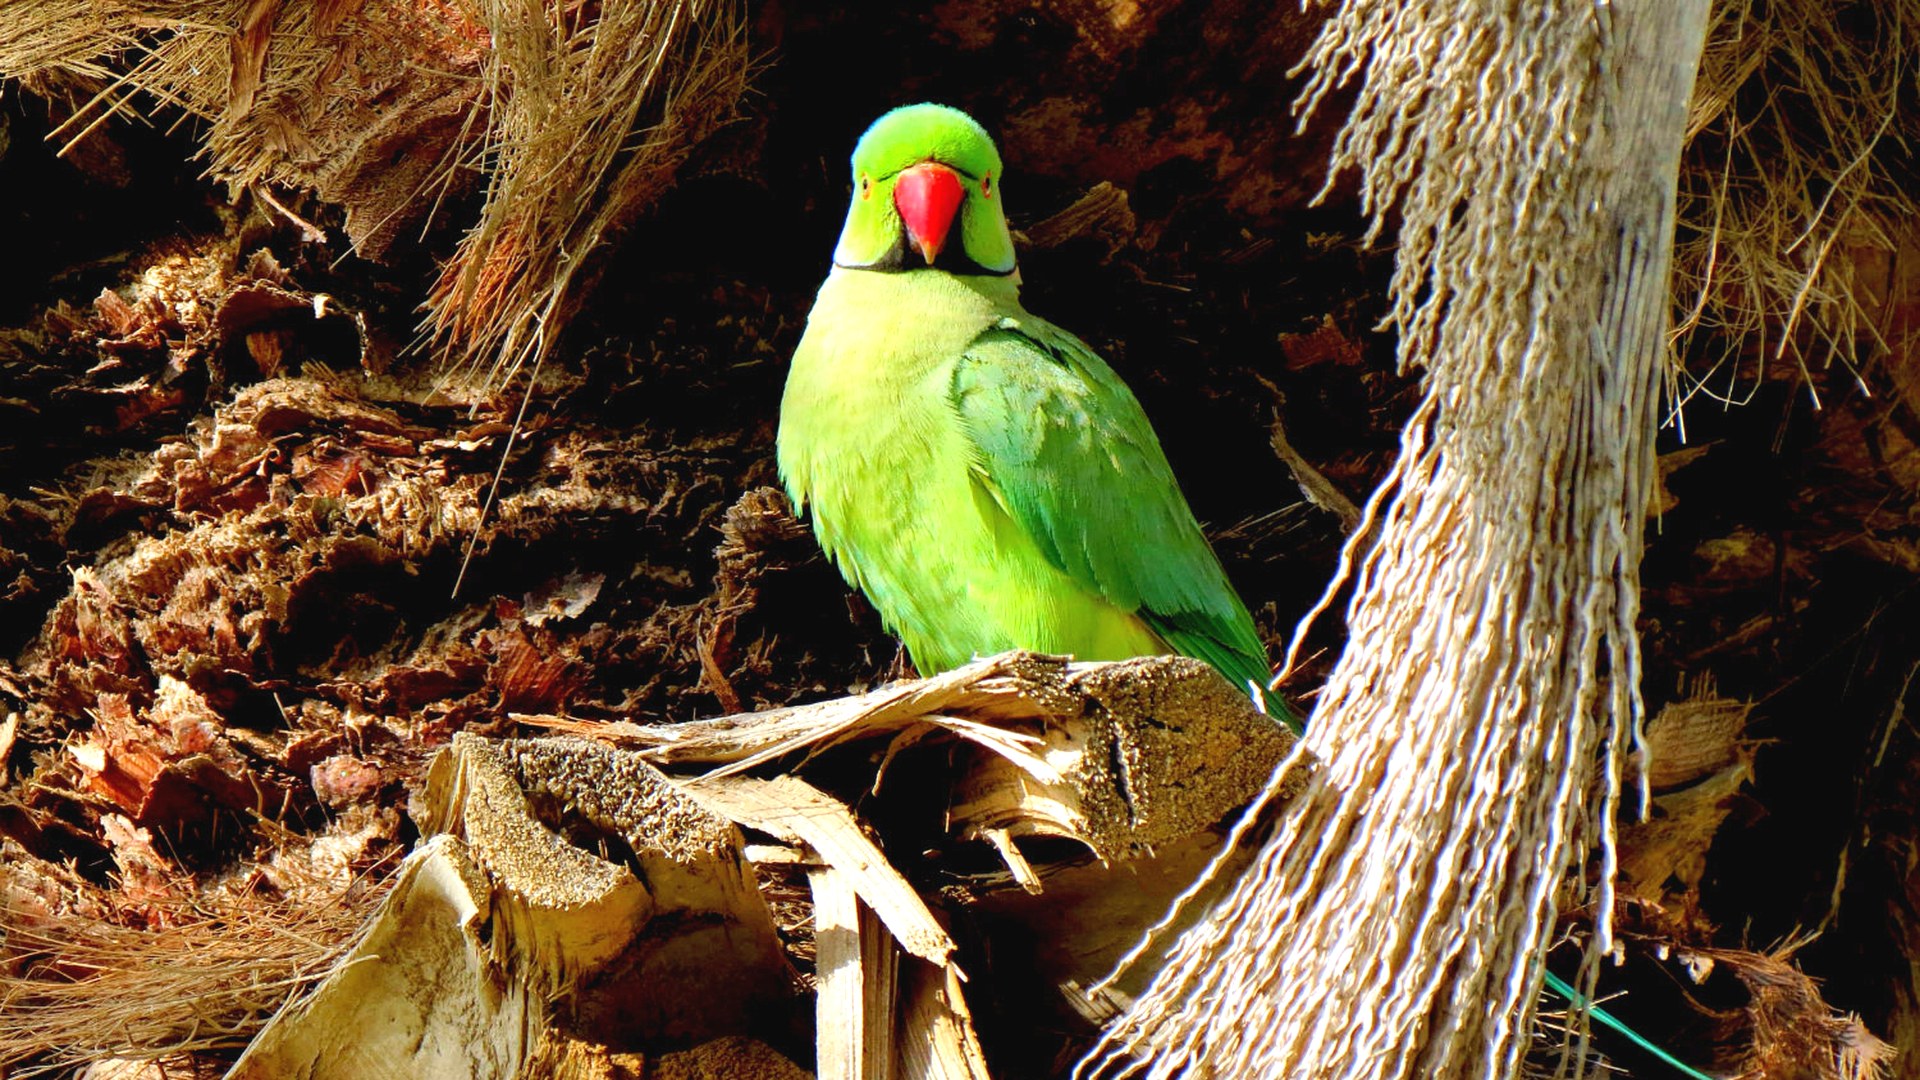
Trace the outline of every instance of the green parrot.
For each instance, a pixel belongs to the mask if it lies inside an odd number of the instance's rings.
[[[1203,536],[1138,400],[1105,361],[1075,336],[1027,312],[1020,304],[1014,246],[1002,205],[1002,161],[988,132],[968,115],[945,105],[917,104],[888,111],[863,134],[852,157],[855,190],[830,271],[815,301],[785,384],[777,441],[778,470],[796,509],[808,513],[818,540],[850,584],[864,592],[924,675],[949,670],[979,656],[1017,647],[1099,661],[1176,652],[1206,661],[1290,725],[1295,719],[1263,699],[1270,663],[1252,620]]]
[[[1290,727],[1299,723],[1280,703],[1262,700],[1270,668],[1255,627],[1192,515],[1140,404],[1111,368],[1078,338],[1027,312],[1019,302],[1014,248],[1001,204],[1002,162],[988,133],[966,113],[922,103],[887,112],[862,135],[852,157],[855,191],[834,258],[792,362],[781,408],[776,457],[787,491],[847,580],[867,595],[925,674],[951,669],[979,654],[1022,648],[1098,660],[1175,652],[1206,660]],[[1547,985],[1693,1080],[1712,1080],[1646,1040],[1549,971]]]

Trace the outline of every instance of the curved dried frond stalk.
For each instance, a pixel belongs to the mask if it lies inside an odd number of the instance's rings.
[[[1689,143],[1679,193],[1680,238],[1675,251],[1676,301],[1680,308],[1668,391],[1675,422],[1683,422],[1682,406],[1699,395],[1727,405],[1748,401],[1775,366],[1791,364],[1802,376],[1837,359],[1859,376],[1861,362],[1888,351],[1859,276],[1864,251],[1894,252],[1899,228],[1920,213],[1913,196],[1915,178],[1911,139],[1920,133],[1920,5],[1806,0],[1718,0],[1688,126]],[[1817,406],[1820,399],[1811,379],[1805,380]]]
[[[736,0],[609,0],[590,6],[553,5],[543,0],[485,0],[484,17],[496,46],[484,72],[485,93],[475,108],[488,110],[486,142],[479,163],[489,182],[482,219],[464,238],[433,290],[423,331],[440,345],[450,362],[486,389],[497,388],[530,360],[537,363],[579,298],[580,276],[592,250],[666,189],[682,159],[709,131],[729,117],[745,86],[750,65],[744,20]]]
[[[1348,0],[1313,47],[1306,106],[1365,74],[1336,150],[1336,168],[1355,167],[1376,234],[1391,210],[1401,215],[1391,314],[1403,366],[1426,369],[1426,395],[1404,433],[1401,456],[1355,532],[1349,643],[1318,704],[1305,743],[1325,764],[1226,900],[1175,944],[1151,987],[1081,1066],[1082,1076],[1509,1077],[1520,1068],[1560,881],[1598,843],[1608,854],[1595,909],[1610,910],[1610,831],[1623,765],[1640,725],[1637,573],[1651,485],[1658,377],[1666,339],[1674,186],[1689,91],[1706,19],[1706,0],[1433,3],[1429,0]]]

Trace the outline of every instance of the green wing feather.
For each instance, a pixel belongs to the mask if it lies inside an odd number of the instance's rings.
[[[1264,686],[1272,673],[1254,623],[1198,527],[1138,400],[1109,366],[1078,339],[1038,318],[1007,318],[975,339],[955,368],[951,396],[975,453],[971,465],[976,479],[1056,567],[1121,610],[1134,613],[1174,651],[1212,663],[1237,686]]]

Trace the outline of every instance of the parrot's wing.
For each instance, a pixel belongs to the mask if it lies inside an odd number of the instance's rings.
[[[1004,320],[975,339],[955,368],[951,397],[971,443],[973,476],[1052,563],[1120,609],[1135,613],[1175,651],[1208,661],[1244,689],[1249,679],[1263,688],[1270,676],[1265,650],[1242,603],[1196,523],[1138,400],[1107,364],[1075,337],[1031,316]]]

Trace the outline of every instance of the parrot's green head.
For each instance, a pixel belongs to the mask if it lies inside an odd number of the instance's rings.
[[[1015,254],[1001,199],[1002,162],[987,131],[965,113],[947,106],[928,103],[895,108],[875,121],[860,139],[853,153],[854,193],[833,261],[841,267],[897,272],[928,266],[958,274],[1010,275],[1015,269]]]

